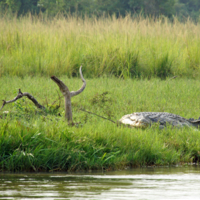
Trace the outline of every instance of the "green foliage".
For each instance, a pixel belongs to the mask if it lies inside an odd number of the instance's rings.
[[[131,10],[135,11],[139,13],[142,11],[146,16],[155,16],[164,15],[170,17],[174,14],[174,7],[175,1],[173,0],[140,0],[142,1],[134,0],[129,0],[129,4],[131,8]]]
[[[24,15],[30,12],[35,14],[41,12],[50,17],[53,17],[60,14],[69,15],[84,16],[86,15],[91,17],[98,16],[110,16],[114,15],[118,17],[125,16],[129,13],[135,16],[141,15],[147,17],[155,17],[164,16],[173,19],[173,16],[178,16],[178,19],[185,22],[188,17],[192,18],[195,22],[199,22],[200,10],[200,5],[199,0],[111,0],[62,0],[0,0],[0,6],[1,14],[5,14],[9,15],[14,13],[19,15],[18,16]]]
[[[158,79],[144,80],[105,78],[87,79],[87,86],[83,93],[77,96],[72,98],[73,114],[74,123],[78,122],[82,125],[72,127],[67,125],[67,123],[64,119],[64,106],[62,102],[60,107],[56,109],[54,113],[50,111],[55,108],[48,107],[46,111],[40,111],[34,107],[30,101],[25,98],[21,99],[14,103],[6,105],[0,113],[0,167],[1,171],[65,171],[88,170],[107,170],[123,168],[128,166],[165,165],[171,165],[179,163],[194,162],[200,162],[200,131],[195,129],[189,128],[178,129],[170,127],[159,131],[157,124],[144,130],[126,128],[128,127],[119,126],[96,116],[87,114],[87,120],[84,119],[85,113],[79,110],[80,107],[97,114],[108,117],[108,111],[112,114],[110,118],[116,121],[126,114],[143,111],[149,111],[168,112],[178,114],[186,118],[199,118],[199,113],[200,85],[199,80],[184,79],[162,80]],[[49,106],[57,100],[57,88],[51,80],[44,77],[26,77],[22,78],[5,76],[0,79],[1,88],[0,92],[0,96],[9,100],[15,96],[15,90],[20,87],[35,96],[39,102],[46,106],[46,100]],[[66,76],[61,78],[67,85],[70,89],[75,90],[80,87],[82,81],[78,78],[67,78]],[[10,114],[2,114],[7,110]]]
[[[186,21],[188,17],[192,18],[194,21],[199,22],[200,16],[200,1],[196,0],[180,0],[176,2],[175,7],[176,13],[180,21]]]
[[[19,16],[27,14],[27,13],[38,14],[40,9],[39,10],[38,4],[39,0],[0,0],[0,8],[1,14],[8,14],[12,16],[16,14]]]
[[[19,12],[21,5],[21,1],[15,0],[6,0],[6,2],[11,12],[15,13]]]
[[[152,16],[157,16],[161,14],[170,17],[174,14],[174,5],[175,1],[173,0],[157,1],[153,0],[149,1],[144,0],[140,1],[136,0],[117,0],[113,1],[109,0],[94,0],[96,1],[90,0],[83,0],[69,1],[63,0],[65,1],[61,1],[49,0],[51,1],[44,0],[40,0],[40,4],[43,9],[51,15],[55,15],[60,12],[68,13],[73,14],[71,13],[82,14],[87,14],[91,15],[93,14],[98,16],[107,15],[125,16],[127,13],[138,14],[142,12],[147,16],[151,15]]]
[[[113,112],[110,105],[111,105],[114,100],[110,97],[108,97],[109,93],[109,92],[104,92],[101,94],[96,93],[90,100],[89,98],[89,101],[94,109],[96,106],[96,111],[102,111],[102,115],[103,115],[109,119],[110,119],[114,116],[112,112]]]
[[[105,14],[111,15],[115,14],[117,16],[121,15],[123,16],[127,15],[125,14],[130,11],[129,2],[130,1],[124,0],[114,0],[116,1],[108,0],[96,0],[95,3],[96,13],[99,15],[104,15],[102,14],[106,15]]]

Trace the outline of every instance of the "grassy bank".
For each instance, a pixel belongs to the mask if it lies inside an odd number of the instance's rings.
[[[12,99],[17,93],[17,89],[21,88],[23,92],[28,92],[35,96],[39,102],[47,107],[46,111],[39,111],[26,99],[21,99],[17,102],[12,104],[6,105],[3,111],[7,110],[11,112],[7,115],[0,112],[0,171],[56,171],[102,169],[116,169],[128,166],[161,165],[170,165],[180,163],[195,162],[199,162],[200,158],[200,133],[198,130],[186,128],[180,129],[169,127],[161,131],[157,126],[143,130],[134,129],[130,129],[126,127],[120,127],[115,124],[79,110],[81,108],[88,110],[116,121],[126,114],[136,111],[150,111],[169,112],[181,115],[186,118],[198,118],[200,114],[200,84],[198,80],[184,79],[176,79],[161,81],[159,79],[145,80],[118,79],[112,78],[87,79],[87,86],[84,92],[77,96],[72,98],[73,114],[73,118],[77,125],[72,127],[68,126],[64,119],[64,110],[62,101],[60,108],[56,110],[59,100],[51,107],[52,102],[58,99],[57,91],[57,87],[50,79],[43,77],[38,78],[34,77],[25,77],[22,79],[18,77],[7,77],[0,78],[1,89],[0,92],[0,97],[7,100]],[[77,90],[81,85],[81,79],[67,79],[66,76],[61,78],[71,90]]]
[[[176,75],[191,77],[199,77],[199,66],[200,62],[199,51],[200,42],[199,38],[200,32],[200,26],[190,21],[184,24],[180,23],[175,19],[174,23],[167,22],[167,19],[133,19],[129,16],[119,19],[114,18],[87,19],[83,20],[75,17],[62,18],[56,18],[52,20],[44,19],[42,16],[38,17],[31,16],[18,19],[10,19],[0,18],[0,76],[5,75],[15,75],[23,77],[27,75],[33,76],[38,75],[67,75],[68,77],[75,76],[81,63],[84,67],[84,73],[86,77],[98,77],[104,75],[110,75],[128,77],[159,77],[163,78]]]

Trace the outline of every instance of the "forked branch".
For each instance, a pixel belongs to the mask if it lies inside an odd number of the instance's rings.
[[[68,121],[69,124],[72,124],[72,114],[71,101],[71,97],[72,97],[79,94],[84,90],[86,86],[86,82],[82,74],[82,65],[79,70],[80,74],[83,84],[79,90],[70,92],[67,86],[60,80],[55,76],[52,76],[51,78],[59,87],[59,88],[63,95],[65,100],[65,117]],[[20,89],[16,97],[13,99],[9,101],[7,101],[3,100],[3,104],[0,110],[7,104],[12,103],[16,101],[24,96],[25,96],[33,102],[37,108],[41,109],[45,109],[45,107],[38,103],[38,101],[30,94],[26,92],[27,93],[22,93]]]
[[[53,76],[50,78],[59,86],[60,90],[64,96],[65,102],[65,117],[70,125],[72,122],[72,114],[71,101],[71,97],[72,97],[79,94],[84,90],[86,86],[86,82],[82,74],[82,65],[79,70],[79,71],[83,84],[81,88],[79,90],[70,92],[67,86],[60,80],[57,77]]]
[[[83,93],[83,89],[84,90],[86,86],[86,82],[82,74],[82,65],[79,70],[80,75],[83,83],[82,87],[78,90],[76,91],[71,91],[70,93],[71,97],[72,97],[81,93],[82,91]]]

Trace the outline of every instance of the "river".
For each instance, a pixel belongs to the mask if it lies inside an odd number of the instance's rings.
[[[129,170],[106,172],[76,173],[0,173],[0,199],[15,199],[30,200],[35,199],[50,200],[57,199],[55,200],[68,199],[100,199],[105,200],[112,199],[119,200],[127,199],[142,200],[146,199],[157,200],[178,199],[182,200],[187,199],[200,199],[200,166],[190,166],[182,167],[156,167],[138,168]]]

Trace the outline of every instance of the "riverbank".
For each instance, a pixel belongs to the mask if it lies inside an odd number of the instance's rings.
[[[64,107],[62,98],[59,106],[59,97],[57,93],[57,87],[50,79],[43,77],[26,77],[22,78],[6,76],[0,79],[1,88],[0,95],[2,99],[10,100],[16,96],[19,88],[24,92],[29,92],[43,105],[48,109],[44,111],[36,109],[29,100],[25,98],[21,99],[14,103],[6,105],[0,113],[0,167],[1,171],[21,172],[26,171],[66,171],[89,170],[105,170],[122,169],[128,166],[133,167],[151,165],[159,166],[164,165],[173,165],[179,163],[195,162],[198,163],[200,159],[200,131],[192,128],[184,128],[180,129],[169,127],[161,131],[156,125],[150,128],[144,130],[118,126],[110,121],[99,118],[97,116],[86,113],[79,109],[84,109],[113,120],[116,121],[126,114],[134,112],[148,111],[167,112],[174,113],[186,118],[199,118],[199,112],[200,87],[199,80],[183,79],[169,79],[162,81],[158,79],[146,80],[122,79],[110,78],[86,79],[87,86],[83,93],[77,96],[72,98],[73,115],[73,119],[76,124],[75,126],[68,126],[64,118]],[[66,77],[60,77],[71,90],[77,90],[81,85],[81,79],[69,79]],[[2,112],[9,111],[8,114]]]
[[[200,166],[186,166],[184,167],[168,167],[146,168],[135,168],[131,170],[123,170],[104,172],[106,171],[83,173],[68,173],[64,172],[44,173],[0,173],[0,199],[20,199],[35,198],[44,200],[57,199],[101,199],[107,200],[116,198],[116,196],[120,199],[137,199],[135,200],[146,199],[150,200],[155,199],[182,199],[187,200],[193,199],[197,200],[199,195],[200,185],[199,187],[200,171]]]

